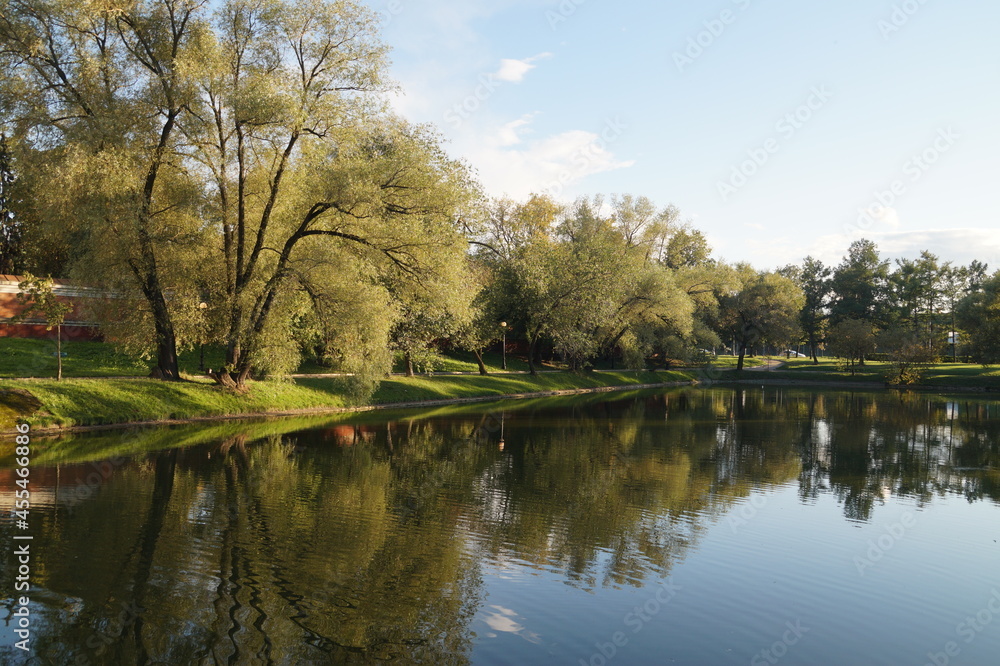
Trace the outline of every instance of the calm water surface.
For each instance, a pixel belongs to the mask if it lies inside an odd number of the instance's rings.
[[[188,426],[37,441],[32,467],[33,662],[12,648],[13,557],[3,557],[3,663],[72,664],[269,664],[397,663],[450,664],[999,664],[1000,652],[1000,405],[983,397],[768,389],[691,390],[483,405],[458,409],[318,419]],[[0,447],[0,528],[4,544],[13,544],[11,445]]]

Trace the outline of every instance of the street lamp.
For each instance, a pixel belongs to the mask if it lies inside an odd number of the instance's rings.
[[[507,322],[503,321],[499,323],[502,330],[503,337],[502,348],[502,370],[507,370],[506,357],[506,334]]]
[[[204,358],[204,310],[208,309],[208,304],[203,301],[198,303],[198,307],[202,312],[201,320],[202,336],[200,344],[200,354],[199,371],[205,371]]]

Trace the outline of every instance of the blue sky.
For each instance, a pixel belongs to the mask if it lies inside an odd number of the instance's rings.
[[[842,0],[838,2],[775,0],[716,0],[709,2],[609,2],[605,0],[497,0],[489,3],[436,0],[368,0],[383,17],[383,37],[394,48],[392,73],[402,88],[394,107],[412,121],[435,123],[448,140],[448,152],[471,163],[489,194],[523,198],[532,192],[548,192],[567,202],[580,195],[627,193],[646,195],[662,206],[671,203],[708,236],[718,258],[769,268],[801,260],[807,253],[836,264],[854,238],[873,238],[887,257],[915,256],[924,248],[962,264],[976,258],[1000,269],[1000,167],[1000,52],[995,35],[1000,5],[971,0]]]

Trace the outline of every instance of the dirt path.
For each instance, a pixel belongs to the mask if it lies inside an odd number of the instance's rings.
[[[749,368],[745,368],[749,371],[762,372],[779,369],[787,363],[783,360],[775,358],[764,358],[765,364],[766,365]]]

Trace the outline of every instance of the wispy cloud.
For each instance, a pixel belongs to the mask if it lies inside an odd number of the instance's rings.
[[[502,59],[500,68],[495,74],[496,78],[505,82],[518,83],[522,82],[526,74],[537,66],[533,63],[539,60],[551,57],[551,53],[545,52],[522,60],[510,59]]]
[[[529,126],[536,114],[526,114],[521,117],[502,126],[497,133],[497,141],[498,145],[506,147],[516,145],[522,143],[522,128]]]
[[[800,238],[784,235],[767,235],[761,238],[744,238],[739,242],[754,251],[769,256],[773,267],[789,264],[799,264],[807,254],[833,267],[840,263],[852,242],[862,237],[875,242],[882,256],[892,260],[899,258],[917,258],[922,250],[928,250],[939,256],[943,260],[965,265],[975,260],[987,263],[992,271],[1000,268],[1000,229],[978,228],[965,228],[915,230],[911,231],[869,231],[862,234],[830,234],[811,241],[806,233]],[[736,251],[737,247],[727,248],[724,241],[718,249],[724,258],[727,249]]]
[[[547,136],[526,140],[524,135],[535,114],[529,114],[488,133],[486,140],[480,136],[468,136],[460,147],[465,157],[478,167],[480,178],[489,193],[523,197],[531,193],[548,190],[553,183],[561,183],[560,192],[590,175],[630,167],[634,162],[616,157],[599,134],[582,130],[570,130]]]

